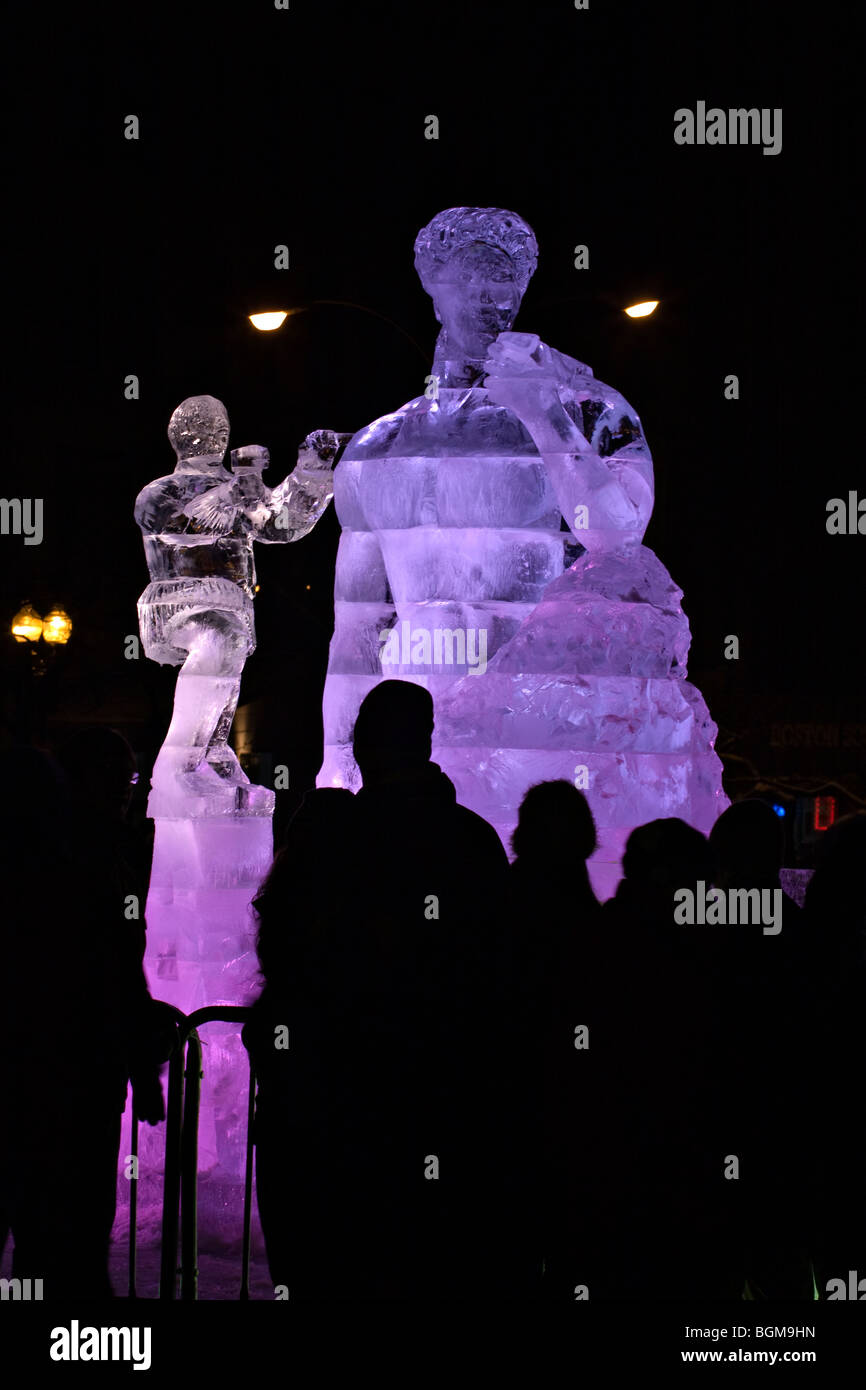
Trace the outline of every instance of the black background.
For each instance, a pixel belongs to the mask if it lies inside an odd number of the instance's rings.
[[[256,3],[19,11],[5,22],[6,356],[2,494],[45,498],[45,540],[39,547],[2,537],[2,630],[25,596],[43,613],[54,600],[66,605],[76,629],[48,683],[49,733],[92,719],[123,727],[145,758],[158,747],[168,719],[176,672],[123,657],[124,636],[137,631],[135,601],[148,579],[132,505],[139,488],[175,465],[165,432],[171,409],[187,395],[209,392],[227,403],[234,447],[255,441],[270,448],[272,485],[293,466],[299,441],[314,427],[354,430],[423,391],[438,326],[413,268],[413,237],[437,210],[462,203],[516,209],[536,230],[541,257],[515,326],[586,362],[639,412],[655,461],[656,500],[646,540],[682,588],[693,636],[689,670],[724,732],[719,744],[791,774],[798,764],[770,749],[770,721],[862,721],[862,591],[866,536],[828,536],[826,501],[866,487],[861,437],[863,286],[861,269],[862,35],[854,8],[736,2],[723,6],[596,0],[583,12],[571,4],[338,4],[293,0],[287,12]],[[258,547],[257,651],[246,668],[242,701],[261,700],[257,740],[290,766],[294,793],[313,782],[321,751],[320,703],[330,634],[338,524],[332,508],[309,538],[292,547]],[[765,156],[759,146],[680,147],[673,140],[675,109],[707,106],[783,108],[783,152]],[[256,334],[244,318],[253,309],[309,306],[273,334]],[[644,297],[662,301],[651,319],[629,321],[622,307]],[[7,701],[4,742],[18,737],[14,701]],[[823,770],[857,776],[855,752]],[[272,268],[278,243],[290,246],[290,270]],[[125,376],[140,377],[140,401],[124,399]],[[740,637],[740,660],[724,660],[726,635]],[[589,246],[590,270],[574,269],[575,245]],[[739,376],[740,400],[723,399],[727,374]],[[139,116],[140,139],[124,139],[124,117]],[[439,117],[439,140],[424,139],[427,115]]]

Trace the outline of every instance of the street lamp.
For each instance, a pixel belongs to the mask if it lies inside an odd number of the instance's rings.
[[[304,305],[297,306],[286,310],[272,310],[257,312],[246,316],[249,322],[259,331],[271,332],[280,328],[286,318],[307,311],[314,306],[328,305],[352,309],[376,317],[401,333],[421,355],[425,363],[429,363],[429,355],[405,329],[393,319],[379,311],[351,301],[332,299],[315,299]]]
[[[58,660],[57,651],[68,643],[73,625],[68,614],[62,606],[54,604],[43,620],[28,598],[13,618],[10,626],[11,636],[29,651],[29,659],[22,654],[23,665],[28,669],[21,671],[22,684],[18,687],[17,701],[19,706],[17,717],[26,741],[40,744],[45,737],[47,692],[43,678]]]
[[[47,659],[39,645],[41,639],[53,650],[69,641],[73,625],[65,609],[58,605],[52,607],[44,619],[39,614],[30,601],[26,600],[12,620],[11,632],[17,643],[29,643],[31,673],[36,676],[42,677],[47,671]]]
[[[279,329],[290,311],[275,310],[256,313],[248,315],[249,321],[257,330],[265,332]]]
[[[634,304],[625,308],[624,312],[631,318],[647,317],[652,314],[660,302],[656,300],[651,300]]]
[[[72,630],[72,622],[65,610],[60,605],[54,605],[43,620],[28,599],[18,611],[12,621],[11,631],[16,641],[37,643],[41,638],[50,645],[65,645],[69,640]]]
[[[42,634],[43,640],[52,645],[65,645],[69,640],[72,630],[72,622],[65,610],[60,605],[54,605],[44,619]]]
[[[25,602],[12,620],[11,631],[16,641],[21,642],[28,641],[34,643],[38,642],[43,633],[43,621],[36,610],[29,601]]]

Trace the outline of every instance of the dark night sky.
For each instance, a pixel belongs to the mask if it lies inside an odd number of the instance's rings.
[[[18,13],[6,25],[7,348],[4,495],[43,496],[47,523],[40,548],[2,537],[4,627],[25,595],[42,611],[59,598],[77,623],[63,686],[69,714],[163,720],[175,673],[122,661],[122,636],[136,630],[135,599],[148,579],[131,505],[142,484],[174,467],[165,424],[182,397],[206,391],[227,402],[234,445],[259,441],[272,451],[271,483],[289,471],[304,433],[319,426],[353,430],[422,392],[438,325],[411,263],[414,234],[439,209],[461,203],[513,207],[535,227],[541,257],[516,326],[587,362],[638,409],[654,456],[657,502],[646,540],[682,588],[693,636],[690,670],[720,724],[735,725],[752,699],[776,697],[786,719],[862,719],[862,599],[866,537],[826,535],[826,500],[866,486],[859,440],[863,299],[860,248],[862,37],[851,9],[824,5],[800,21],[790,4],[705,6],[594,0],[586,13],[571,4],[343,5],[293,0],[287,13],[262,0],[226,6],[165,6]],[[337,520],[331,513],[304,543],[259,552],[258,649],[245,674],[245,699],[266,691],[305,729],[316,768],[317,713],[330,627]],[[756,147],[679,148],[672,139],[675,109],[707,105],[783,107],[783,153],[771,158]],[[370,314],[322,305],[290,319],[278,335],[255,335],[243,318],[252,308],[297,305],[318,299],[347,299],[395,320],[402,332]],[[662,302],[651,320],[629,322],[621,306],[649,296]],[[123,400],[126,373],[141,377],[141,401]],[[288,243],[291,270],[273,270],[273,246]],[[725,374],[739,375],[741,400],[723,400]],[[740,662],[723,660],[723,638],[740,636]],[[140,141],[122,138],[127,113],[140,116]],[[590,246],[590,270],[573,269],[575,244]],[[424,118],[439,117],[440,140],[424,139]]]

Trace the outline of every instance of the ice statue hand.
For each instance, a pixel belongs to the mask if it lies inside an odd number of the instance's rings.
[[[535,335],[508,331],[501,333],[489,349],[484,369],[488,374],[483,382],[489,400],[515,414],[533,439],[540,454],[570,454],[584,456],[592,453],[591,446],[564,407],[561,391],[568,395],[573,390],[577,371],[582,365],[551,349]]]
[[[230,487],[230,496],[235,506],[242,510],[248,506],[255,506],[269,491],[260,473],[247,472],[235,477]]]
[[[318,429],[307,435],[299,451],[298,465],[307,471],[332,471],[343,448],[353,436],[349,433],[341,433],[326,429]]]
[[[269,451],[262,446],[245,446],[231,451],[231,459],[234,481],[233,496],[240,507],[260,501],[266,494],[268,490],[263,480],[262,474],[269,462]]]
[[[537,418],[559,404],[558,386],[564,383],[562,370],[548,347],[534,334],[503,332],[490,347],[484,368],[487,375],[483,384],[490,399],[495,403],[510,409],[522,419]]]
[[[506,331],[499,334],[489,348],[484,370],[495,379],[518,378],[536,382],[549,381],[557,386],[570,384],[574,374],[560,354],[556,353],[535,334]]]

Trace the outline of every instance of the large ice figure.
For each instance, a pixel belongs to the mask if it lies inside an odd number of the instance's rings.
[[[308,534],[333,496],[333,465],[346,436],[322,429],[306,437],[293,472],[273,490],[261,478],[269,455],[260,445],[233,450],[231,474],[223,465],[230,430],[225,406],[209,395],[185,399],[171,415],[168,434],[177,456],[175,471],[148,484],[137,497],[134,514],[141,529],[151,581],[137,604],[144,654],[159,662],[180,666],[170,727],[154,766],[148,812],[155,822],[154,854],[146,912],[148,928],[146,962],[153,994],[188,1013],[207,1005],[247,1003],[255,987],[256,961],[249,904],[272,861],[274,791],[250,783],[229,743],[245,659],[254,649],[253,597],[255,591],[254,542],[291,542]],[[236,1030],[216,1025],[211,1033],[202,1108],[202,1162],[236,1178],[240,1170],[245,1115],[241,1093],[247,1069]]]
[[[727,803],[713,743],[717,730],[698,691],[685,680],[690,634],[677,587],[653,553],[641,544],[653,504],[652,462],[638,416],[619,393],[596,379],[589,367],[511,328],[538,256],[534,233],[518,215],[500,209],[454,208],[438,214],[415,240],[415,265],[442,324],[427,392],[360,431],[351,440],[335,473],[335,503],[342,528],[335,585],[335,621],[324,700],[325,757],[318,784],[356,786],[359,776],[351,754],[351,729],[361,699],[380,679],[397,676],[427,685],[435,702],[434,757],[456,783],[459,800],[492,821],[507,842],[524,792],[536,781],[565,776],[586,789],[600,831],[600,848],[591,866],[597,891],[612,892],[624,841],[631,828],[653,817],[678,815],[706,831]]]

